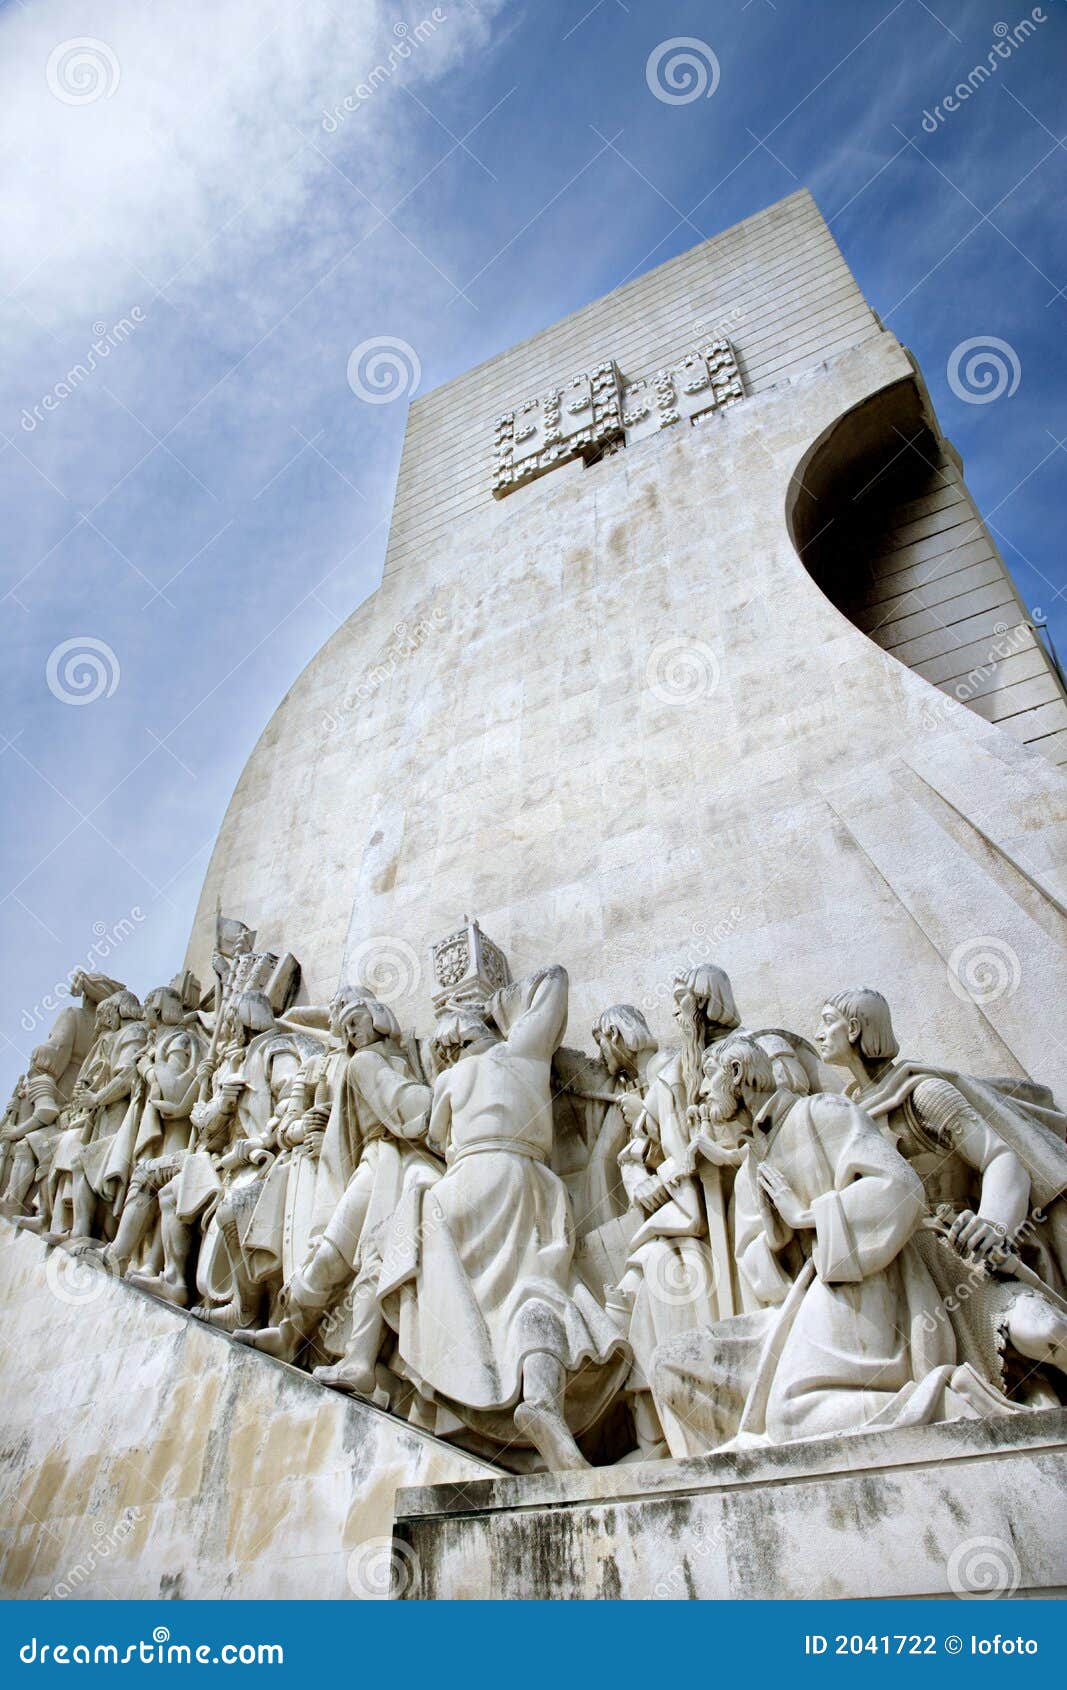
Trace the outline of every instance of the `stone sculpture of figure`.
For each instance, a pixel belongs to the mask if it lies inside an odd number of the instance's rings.
[[[619,1176],[618,1157],[630,1135],[629,1124],[618,1102],[623,1095],[642,1098],[646,1092],[659,1052],[658,1043],[641,1011],[631,1004],[616,1004],[603,1011],[593,1025],[592,1035],[608,1077],[607,1111],[589,1155],[589,1164],[582,1194],[585,1201],[602,1211]]]
[[[47,1040],[33,1051],[27,1079],[27,1100],[31,1106],[24,1115],[18,1149],[13,1154],[7,1195],[14,1208],[23,1212],[18,1223],[40,1233],[48,1230],[51,1222],[51,1199],[54,1189],[49,1180],[52,1159],[62,1131],[59,1115],[71,1097],[79,1072],[96,1039],[96,1011],[102,1000],[124,989],[120,983],[104,975],[77,970],[70,977],[69,990],[73,1001],[59,1013]],[[25,1213],[31,1203],[37,1212]]]
[[[52,1055],[48,1047],[39,1047],[31,1055],[30,1069],[19,1080],[5,1116],[5,1145],[7,1172],[4,1200],[17,1225],[35,1231],[47,1231],[51,1213],[47,1183],[57,1140],[60,1136],[61,1105],[54,1077],[38,1065],[38,1058],[46,1064]]]
[[[423,1399],[442,1405],[472,1430],[505,1444],[517,1438],[534,1447],[550,1469],[586,1466],[575,1439],[603,1411],[628,1364],[628,1348],[573,1268],[573,1222],[565,1185],[550,1167],[553,1133],[550,1079],[553,1054],[560,1044],[567,1017],[568,980],[564,969],[554,966],[495,993],[484,1015],[466,1010],[442,1018],[435,1035],[436,1055],[446,1065],[435,1081],[429,1141],[446,1159],[446,1173],[433,1185],[410,1184],[395,1226],[400,1243],[386,1242],[380,1288],[386,1320],[397,1336],[395,1368],[416,1385]]]
[[[639,1366],[647,1366],[654,1345],[707,1319],[724,1318],[751,1305],[751,1297],[738,1273],[729,1217],[736,1161],[705,1135],[703,1152],[693,1141],[693,1111],[699,1111],[705,1054],[726,1038],[742,1029],[729,976],[718,966],[706,962],[677,979],[674,992],[675,1016],[681,1032],[681,1048],[656,1068],[645,1097],[619,1099],[633,1132],[620,1160],[631,1204],[642,1220],[617,1298],[634,1306],[629,1331]],[[777,1028],[749,1034],[768,1055],[778,1081],[803,1094],[817,1081],[818,1059],[806,1040]]]
[[[920,1063],[900,1061],[888,1003],[881,994],[866,988],[837,994],[824,1005],[816,1041],[824,1060],[849,1072],[847,1093],[881,1124],[922,1178],[930,1210],[944,1219],[943,1236],[924,1240],[926,1261],[941,1290],[962,1353],[1001,1387],[1034,1407],[1058,1403],[1064,1393],[1062,1375],[1067,1372],[1067,1147],[1064,1142],[1065,1121],[1048,1093],[1023,1081],[983,1081]]]
[[[24,1073],[18,1077],[5,1110],[0,1129],[0,1206],[9,1204],[8,1185],[14,1161],[14,1146],[22,1135],[23,1123],[28,1114],[28,1075]]]
[[[299,983],[300,965],[289,952],[280,958],[276,953],[255,950],[256,932],[237,919],[224,917],[216,910],[216,947],[213,953],[212,966],[217,979],[213,1019],[222,1022],[242,995],[260,991],[268,1000],[273,1015],[280,1015],[292,1001]]]
[[[260,1122],[250,1121],[244,1068],[248,1047],[255,1036],[274,1025],[271,1008],[261,993],[251,992],[221,1006],[213,1035],[215,1051],[202,1057],[195,1070],[198,1098],[191,1104],[189,1118],[194,1132],[187,1151],[174,1153],[176,1169],[159,1188],[158,1199],[164,1262],[161,1271],[127,1271],[130,1282],[183,1308],[188,1302],[187,1266],[195,1227],[208,1225],[224,1189],[217,1170],[233,1138],[262,1139],[267,1117]],[[218,1254],[218,1238],[214,1237],[212,1255]],[[239,1103],[243,1104],[244,1121],[239,1120]]]
[[[82,1147],[91,1140],[98,1115],[90,1100],[111,1078],[110,1051],[122,1025],[119,992],[101,1000],[95,1007],[94,1041],[80,1068],[73,1090],[73,1100],[64,1112],[62,1131],[57,1136],[47,1177],[47,1209],[50,1215],[49,1235],[53,1242],[70,1236],[86,1240],[93,1225],[97,1202],[96,1195],[84,1179],[80,1179]],[[76,1179],[78,1183],[78,1204],[74,1200]]]
[[[715,1121],[707,1095],[717,1063],[715,1043],[703,1053],[697,1103],[688,1107],[685,1140],[679,1143],[677,1115],[664,1111],[672,1154],[665,1155],[659,1131],[649,1136],[650,1117],[646,1114],[619,1157],[623,1180],[637,1221],[623,1277],[607,1294],[607,1304],[624,1324],[635,1356],[628,1386],[637,1438],[637,1459],[655,1459],[669,1452],[648,1384],[648,1371],[658,1346],[719,1313],[715,1279],[715,1263],[707,1241],[708,1212],[726,1217],[726,1192],[732,1188],[732,1175],[745,1158],[736,1131]],[[730,1187],[719,1183],[723,1174],[730,1176]]]
[[[136,1127],[144,1085],[138,1066],[148,1035],[142,1005],[132,992],[124,990],[112,995],[101,1008],[108,1018],[107,1029],[94,1050],[92,1078],[76,1084],[72,1102],[82,1121],[80,1146],[73,1160],[71,1198],[73,1238],[111,1237],[124,1200],[132,1166]]]
[[[266,1352],[291,1361],[316,1332],[325,1315],[360,1273],[365,1244],[396,1209],[412,1158],[434,1170],[439,1166],[424,1151],[432,1092],[416,1073],[392,1011],[367,991],[356,990],[336,1009],[336,1022],[346,1042],[345,1067],[335,1089],[319,1161],[335,1171],[340,1196],[320,1233],[317,1229],[310,1255],[286,1285],[279,1303],[284,1315],[278,1324],[259,1331],[241,1331],[236,1336]],[[361,1370],[351,1371],[344,1360],[336,1367],[316,1369],[316,1376],[326,1383],[357,1391],[368,1385]],[[362,1311],[376,1321],[376,1309]],[[369,1388],[373,1388],[373,1357]]]
[[[142,1100],[133,1148],[134,1165],[115,1238],[103,1251],[103,1259],[116,1273],[123,1274],[155,1228],[159,1217],[159,1193],[178,1171],[192,1137],[191,1113],[199,1092],[198,1068],[206,1049],[206,1039],[195,1017],[187,1016],[178,989],[172,986],[154,988],[145,998],[144,1010],[148,1041],[137,1063],[143,1083]],[[161,1270],[162,1239],[157,1235],[152,1241],[151,1259],[144,1271],[154,1275]]]
[[[268,1180],[289,1138],[294,1088],[304,1062],[320,1049],[315,1039],[278,1026],[265,992],[245,991],[236,1003],[236,1037],[231,1040],[213,1083],[213,1095],[194,1107],[192,1121],[206,1145],[225,1147],[211,1158],[204,1150],[185,1160],[178,1178],[175,1213],[185,1222],[197,1218],[202,1230],[196,1281],[202,1302],[192,1311],[196,1317],[229,1332],[258,1322],[263,1305],[280,1284],[286,1184],[275,1185],[268,1203]]]
[[[52,1059],[48,1064],[48,1071],[54,1074],[59,1096],[64,1103],[70,1099],[83,1062],[96,1039],[95,1019],[97,1006],[106,998],[125,990],[123,983],[102,974],[76,970],[70,979],[69,992],[74,1001],[62,1010],[51,1030],[47,1044],[52,1053]]]
[[[734,1037],[719,1044],[709,1061],[708,1108],[723,1123],[741,1118],[752,1139],[736,1185],[738,1261],[763,1308],[670,1339],[657,1350],[652,1367],[652,1386],[673,1457],[697,1454],[733,1439],[775,1443],[854,1430],[1010,1412],[1010,1404],[966,1365],[958,1365],[954,1334],[939,1316],[940,1294],[914,1243],[926,1209],[922,1181],[867,1114],[852,1101],[833,1093],[802,1097],[777,1085],[769,1058],[750,1038]]]

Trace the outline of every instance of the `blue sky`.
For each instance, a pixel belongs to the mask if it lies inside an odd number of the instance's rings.
[[[121,927],[106,968],[143,992],[178,969],[211,844],[245,758],[288,685],[378,580],[404,424],[404,403],[361,403],[347,381],[348,355],[363,340],[391,335],[416,349],[423,392],[804,184],[813,191],[870,302],[916,356],[1027,604],[1041,609],[1067,657],[1062,530],[1067,449],[1067,126],[1067,23],[1062,0],[1045,0],[1037,30],[931,134],[922,120],[1031,9],[1014,0],[740,0],[578,1],[426,0],[286,0],[0,0],[0,130],[9,221],[0,266],[6,351],[0,380],[0,485],[5,528],[4,839],[0,868],[4,1076],[12,1080],[53,1019],[48,996]],[[658,44],[682,36],[705,43],[720,67],[714,95],[668,105],[650,91],[645,66]],[[948,359],[964,339],[1004,340],[1019,364],[1018,388],[986,405],[960,399],[948,385]],[[64,647],[97,641],[101,696],[72,705]],[[408,53],[354,111],[342,105],[399,41]],[[109,351],[68,396],[55,390],[101,338]]]

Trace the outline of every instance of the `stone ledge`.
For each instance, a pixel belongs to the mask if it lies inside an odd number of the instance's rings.
[[[1067,1451],[1067,1409],[1061,1408],[980,1421],[963,1420],[910,1429],[852,1434],[682,1460],[627,1464],[578,1472],[545,1473],[401,1490],[397,1498],[397,1514],[405,1520],[544,1507],[581,1507],[606,1502],[620,1503],[662,1494],[673,1497],[695,1495],[705,1491],[731,1491],[754,1485],[797,1483],[817,1477],[832,1479],[979,1459],[1012,1451]]]
[[[402,1489],[396,1496],[396,1537],[416,1554],[420,1574],[408,1598],[573,1599],[683,1597],[707,1599],[944,1597],[981,1576],[999,1581],[998,1595],[1050,1595],[1067,1592],[1067,1411],[1058,1409],[1000,1419],[846,1436],[680,1461]]]

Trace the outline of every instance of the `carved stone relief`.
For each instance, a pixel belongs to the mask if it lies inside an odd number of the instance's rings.
[[[581,457],[588,463],[682,421],[696,422],[743,399],[744,388],[730,341],[718,339],[686,355],[679,363],[648,376],[628,382],[613,360],[606,360],[591,371],[574,374],[566,385],[529,399],[495,419],[493,493],[497,499],[565,462]]]
[[[283,1010],[300,972],[294,958],[256,951],[253,931],[219,917],[215,990],[205,1003],[192,976],[138,998],[102,977],[77,983],[93,1010],[66,1011],[3,1115],[0,1205],[7,1217],[209,1324],[516,1472],[654,1458],[872,1428],[1022,1413],[1067,1401],[1067,1119],[1037,1082],[983,1080],[900,1057],[888,1002],[869,988],[828,995],[813,1035],[743,1023],[729,977],[711,961],[678,976],[673,990],[678,1047],[662,1050],[639,1010],[623,1002],[605,1009],[592,1029],[597,1055],[562,1048],[570,981],[558,964],[513,983],[506,956],[472,918],[431,946],[436,1026],[420,1040],[371,992],[342,984],[329,1004]]]

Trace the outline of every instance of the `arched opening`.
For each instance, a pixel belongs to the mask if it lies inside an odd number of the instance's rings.
[[[918,380],[906,378],[879,391],[836,420],[805,455],[792,478],[786,514],[792,541],[808,572],[830,600],[860,630],[937,689],[1059,763],[1067,763],[1067,700],[1060,680],[965,485],[959,456],[938,430]]]

